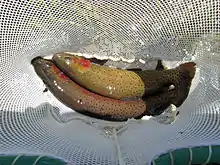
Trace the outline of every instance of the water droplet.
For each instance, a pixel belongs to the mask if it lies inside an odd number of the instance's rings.
[[[58,85],[57,84],[58,89],[62,91],[64,90]]]
[[[143,64],[147,63],[142,59],[139,59],[139,62]]]
[[[83,104],[83,102],[80,98],[77,102],[77,103],[82,104]]]

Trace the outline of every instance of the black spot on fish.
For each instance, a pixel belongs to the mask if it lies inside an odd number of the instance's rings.
[[[43,91],[43,93],[47,92],[48,90],[48,88],[45,88]]]
[[[44,84],[47,84],[45,80],[42,80]]]
[[[180,112],[178,111],[177,110],[176,116],[178,116]]]

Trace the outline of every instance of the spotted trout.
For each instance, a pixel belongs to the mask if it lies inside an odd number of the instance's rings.
[[[64,73],[50,60],[43,59],[42,57],[35,57],[31,62],[37,74],[42,80],[54,96],[65,105],[79,113],[100,119],[112,121],[125,121],[130,118],[139,119],[146,115],[154,116],[163,113],[166,108],[171,104],[172,100],[176,98],[176,91],[174,90],[167,91],[163,93],[159,93],[143,99],[133,100],[122,100],[114,99],[94,93],[79,85],[71,79]]]
[[[123,100],[129,98],[136,97],[148,96],[163,89],[166,86],[174,85],[175,86],[184,85],[181,81],[187,81],[188,84],[185,83],[185,87],[184,89],[191,86],[190,85],[195,73],[195,63],[191,62],[182,65],[176,68],[167,70],[159,69],[154,70],[126,69],[112,68],[107,66],[103,66],[92,63],[87,59],[83,57],[77,56],[67,53],[58,53],[53,55],[52,59],[55,64],[69,77],[77,83],[87,89],[98,94],[108,97]]]

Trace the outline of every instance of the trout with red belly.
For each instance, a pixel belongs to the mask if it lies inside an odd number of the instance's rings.
[[[128,70],[124,69],[112,68],[107,66],[103,66],[92,63],[87,59],[83,57],[77,56],[67,53],[57,53],[52,57],[53,62],[69,77],[77,83],[87,89],[98,94],[111,98],[118,99],[137,97],[149,96],[163,89],[168,86],[173,85],[177,88],[182,88],[180,92],[184,92],[183,95],[179,94],[178,97],[182,97],[182,101],[187,97],[188,93],[188,89],[190,86],[195,73],[195,63],[191,62],[183,64],[176,68],[167,70],[160,69],[154,70],[146,70],[130,69]],[[178,103],[179,106],[182,103]]]
[[[174,90],[167,91],[164,93],[158,93],[149,97],[143,99],[135,100],[122,100],[114,99],[97,94],[90,91],[82,87],[76,83],[64,74],[52,61],[44,59],[41,57],[35,57],[31,62],[37,74],[43,81],[47,87],[55,97],[65,105],[79,113],[89,116],[105,120],[116,121],[125,121],[130,118],[139,119],[146,115],[156,116],[160,114],[171,104],[172,100],[176,98],[176,91]]]

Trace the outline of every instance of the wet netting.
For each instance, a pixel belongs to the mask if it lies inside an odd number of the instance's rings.
[[[65,164],[82,165],[99,165],[173,165],[220,163],[220,110],[220,57],[220,0],[174,0],[137,1],[81,0],[0,0],[0,165],[21,165],[25,164],[42,165],[50,164],[57,165]],[[109,64],[123,68],[134,66],[145,68],[150,68],[153,59],[162,59],[167,67],[173,67],[180,62],[192,61],[196,63],[197,69],[190,93],[183,105],[177,109],[181,113],[176,117],[172,117],[168,112],[157,117],[145,117],[140,121],[133,120],[117,123],[100,120],[81,115],[62,104],[49,92],[43,92],[45,86],[40,78],[36,74],[30,62],[35,56],[50,56],[58,52],[74,52],[80,55],[95,57],[101,59],[109,59]]]

